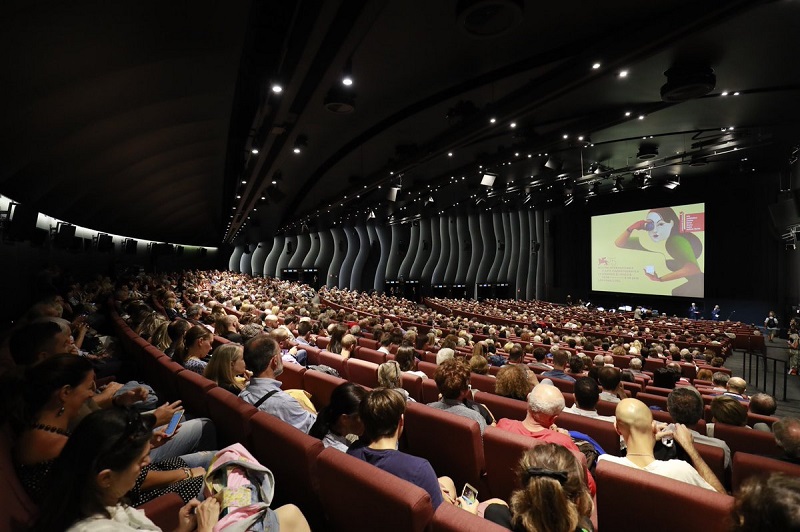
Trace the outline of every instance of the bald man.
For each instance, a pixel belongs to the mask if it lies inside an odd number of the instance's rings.
[[[680,460],[659,461],[655,459],[653,450],[657,439],[668,434],[663,432],[656,433],[657,428],[653,421],[652,413],[644,403],[636,399],[624,399],[617,405],[615,428],[625,441],[627,449],[627,457],[617,457],[606,454],[600,456],[598,460],[605,460],[657,474],[721,493],[726,493],[725,489],[695,449],[691,433],[685,425],[675,424],[672,437],[684,449],[692,462],[692,465]]]

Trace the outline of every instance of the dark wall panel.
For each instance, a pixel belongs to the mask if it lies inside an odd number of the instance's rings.
[[[431,224],[430,219],[424,219],[419,221],[420,233],[420,243],[417,249],[417,253],[412,266],[410,274],[410,279],[421,279],[423,275],[423,271],[432,253],[432,243]]]
[[[350,287],[352,276],[353,267],[360,250],[359,245],[359,239],[354,227],[345,227],[343,230],[347,240],[347,252],[340,269],[338,285],[340,289]]]
[[[416,222],[412,224],[410,231],[410,239],[407,251],[399,269],[398,278],[407,279],[411,279],[411,273],[414,262],[419,252],[420,242],[420,224]]]
[[[277,263],[284,246],[284,237],[281,235],[276,235],[273,239],[272,247],[269,252],[265,261],[263,272],[264,277],[277,277],[276,270],[277,272]]]
[[[347,252],[347,238],[341,228],[331,228],[330,231],[332,241],[333,255],[328,270],[328,275],[327,284],[328,288],[338,287],[340,283],[340,273],[341,267]]]

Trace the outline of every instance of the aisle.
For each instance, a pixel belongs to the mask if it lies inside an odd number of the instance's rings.
[[[800,417],[800,376],[787,376],[787,401],[782,401],[783,374],[778,374],[776,380],[776,398],[778,402],[778,409],[776,415],[780,417],[787,416]],[[785,339],[777,339],[773,342],[767,341],[767,356],[784,360],[788,360],[788,349]],[[727,360],[726,364],[736,376],[745,376],[744,367],[747,358],[743,351],[734,351],[733,355]],[[760,391],[772,392],[772,384],[773,372],[770,364],[767,375],[767,391],[760,388],[764,381],[763,375],[759,373],[759,383],[748,382],[748,395],[752,395]],[[779,363],[779,372],[783,365]]]

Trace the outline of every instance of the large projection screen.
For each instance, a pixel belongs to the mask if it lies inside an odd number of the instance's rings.
[[[704,298],[705,216],[704,203],[635,211],[591,217],[591,259],[592,287],[593,291]]]

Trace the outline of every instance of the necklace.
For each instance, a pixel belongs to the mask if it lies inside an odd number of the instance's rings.
[[[60,428],[40,423],[35,423],[31,425],[32,429],[40,430],[54,433],[68,437],[71,437],[71,432]]]

